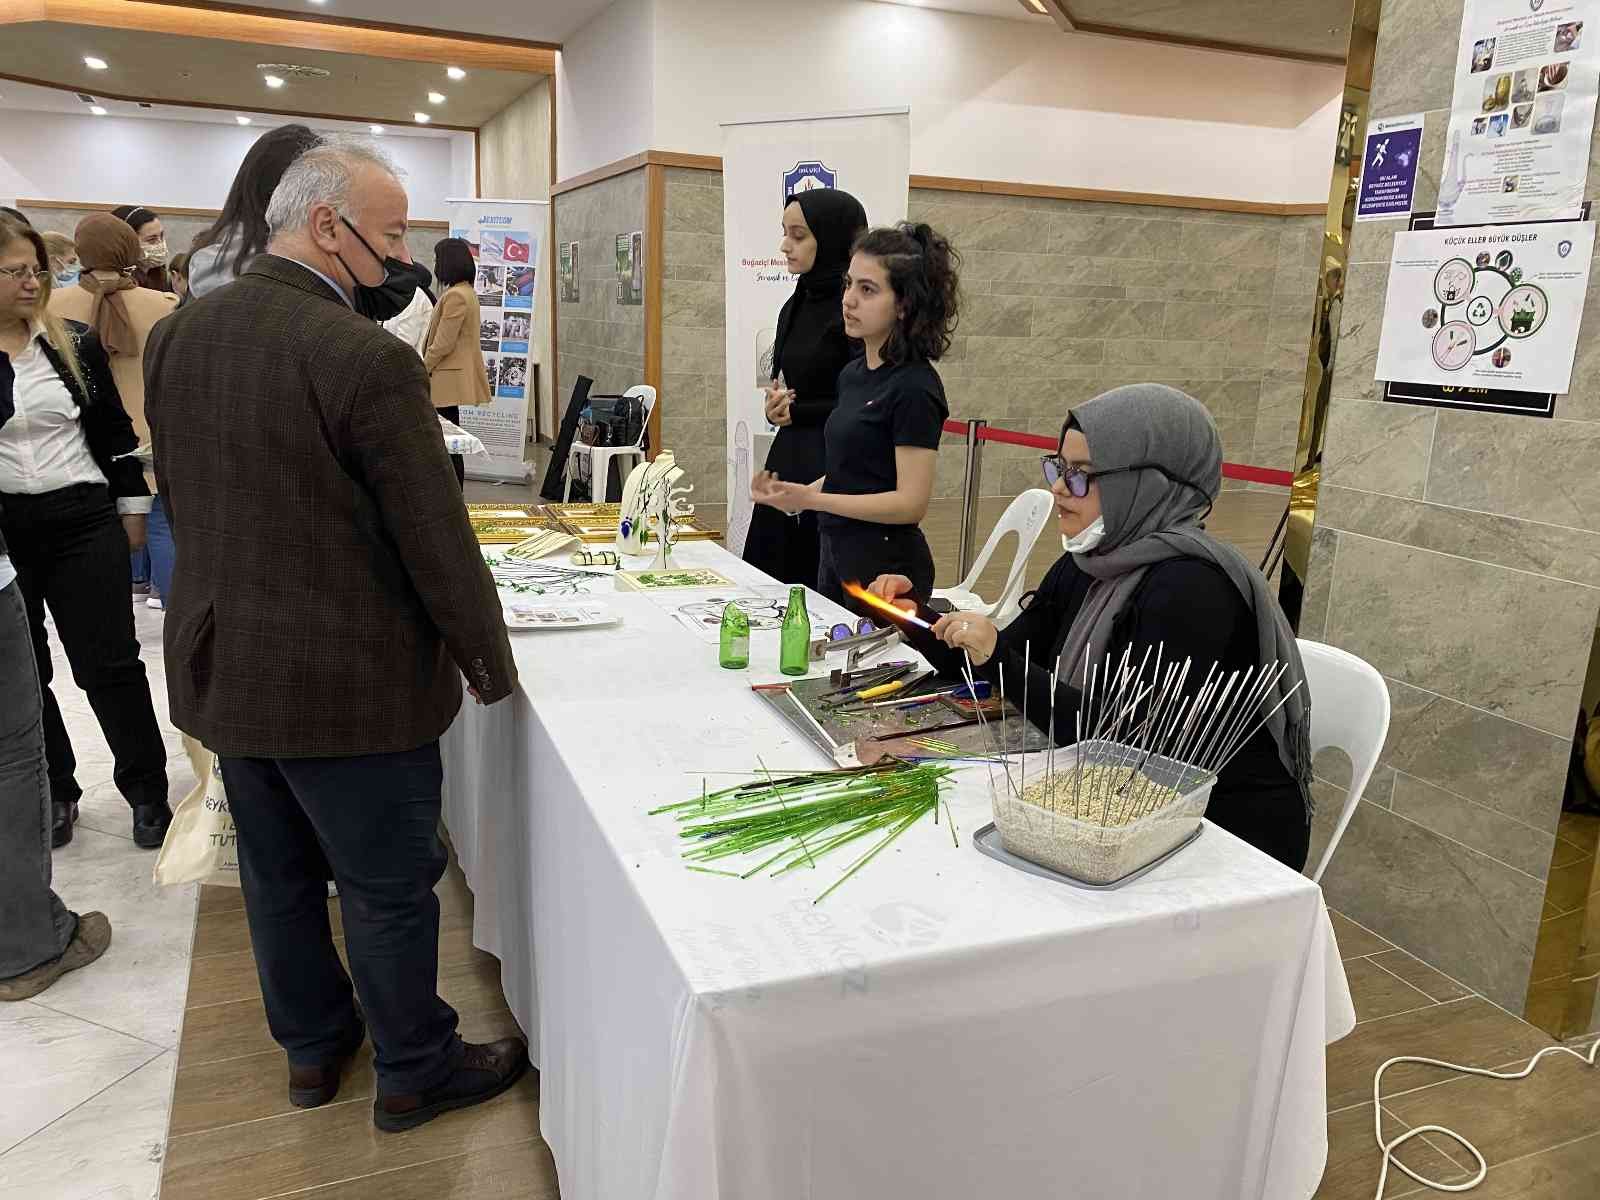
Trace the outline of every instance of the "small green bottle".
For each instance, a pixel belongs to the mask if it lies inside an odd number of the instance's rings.
[[[725,669],[740,670],[749,667],[750,624],[748,616],[735,602],[731,601],[726,606],[721,620],[719,664]]]
[[[780,652],[780,669],[783,674],[797,676],[806,674],[810,666],[809,652],[811,637],[811,626],[805,602],[805,590],[803,586],[792,586],[781,629]]]

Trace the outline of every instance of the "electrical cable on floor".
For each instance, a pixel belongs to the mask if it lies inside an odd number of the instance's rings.
[[[1482,1068],[1469,1067],[1424,1057],[1402,1056],[1389,1059],[1379,1067],[1374,1077],[1373,1092],[1376,1141],[1383,1152],[1383,1160],[1374,1200],[1382,1200],[1391,1163],[1416,1182],[1436,1191],[1461,1193],[1474,1189],[1486,1178],[1488,1168],[1485,1158],[1474,1145],[1460,1134],[1443,1126],[1429,1125],[1414,1128],[1385,1144],[1382,1132],[1381,1081],[1385,1071],[1396,1064],[1409,1063],[1433,1066],[1460,1073],[1501,1080],[1519,1080],[1528,1077],[1545,1056],[1554,1053],[1570,1054],[1591,1067],[1596,1067],[1600,1044],[1599,1039],[1591,1045],[1587,1054],[1566,1046],[1549,1046],[1538,1052],[1522,1070],[1515,1072],[1500,1072]],[[1477,1172],[1471,1180],[1458,1184],[1449,1184],[1431,1180],[1411,1169],[1394,1157],[1398,1148],[1413,1138],[1431,1132],[1443,1134],[1464,1146],[1477,1159]]]

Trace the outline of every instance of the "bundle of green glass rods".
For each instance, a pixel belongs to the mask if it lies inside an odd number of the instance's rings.
[[[941,789],[955,768],[935,763],[914,764],[892,759],[869,767],[764,777],[740,785],[653,810],[650,815],[669,813],[683,826],[681,837],[696,844],[684,852],[692,870],[747,879],[770,868],[774,875],[817,864],[817,860],[833,851],[877,834],[883,835],[813,902],[818,904],[920,819],[932,812],[937,823]],[[778,850],[745,871],[724,870],[703,865],[771,850]],[[946,803],[946,818],[954,841],[959,844]]]

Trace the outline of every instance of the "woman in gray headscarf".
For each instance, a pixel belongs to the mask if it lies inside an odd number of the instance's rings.
[[[950,613],[934,627],[942,645],[920,645],[948,674],[961,661],[949,651],[964,650],[980,674],[997,681],[1003,664],[1008,697],[1021,700],[1019,684],[1026,674],[1029,716],[1042,727],[1050,725],[1052,677],[1060,667],[1053,736],[1059,744],[1070,744],[1090,659],[1121,661],[1125,648],[1137,664],[1148,647],[1161,646],[1165,662],[1190,658],[1193,689],[1215,663],[1224,672],[1280,663],[1288,665],[1278,686],[1263,702],[1262,715],[1294,693],[1221,772],[1206,814],[1213,822],[1297,870],[1306,865],[1311,817],[1308,695],[1295,637],[1261,574],[1238,551],[1208,534],[1202,525],[1220,489],[1222,453],[1216,426],[1201,403],[1170,387],[1147,384],[1116,388],[1074,409],[1064,426],[1058,452],[1043,459],[1044,475],[1055,497],[1065,553],[1026,601],[1021,615],[1003,630],[976,613]],[[883,576],[871,588],[889,600],[910,595],[911,586],[902,576]]]

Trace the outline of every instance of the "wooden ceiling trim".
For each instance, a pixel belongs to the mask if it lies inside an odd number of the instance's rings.
[[[305,15],[176,3],[169,0],[24,0],[19,18],[8,7],[5,21],[34,20],[126,29],[421,62],[554,75],[556,50],[507,40],[400,30],[355,22],[305,19]]]

